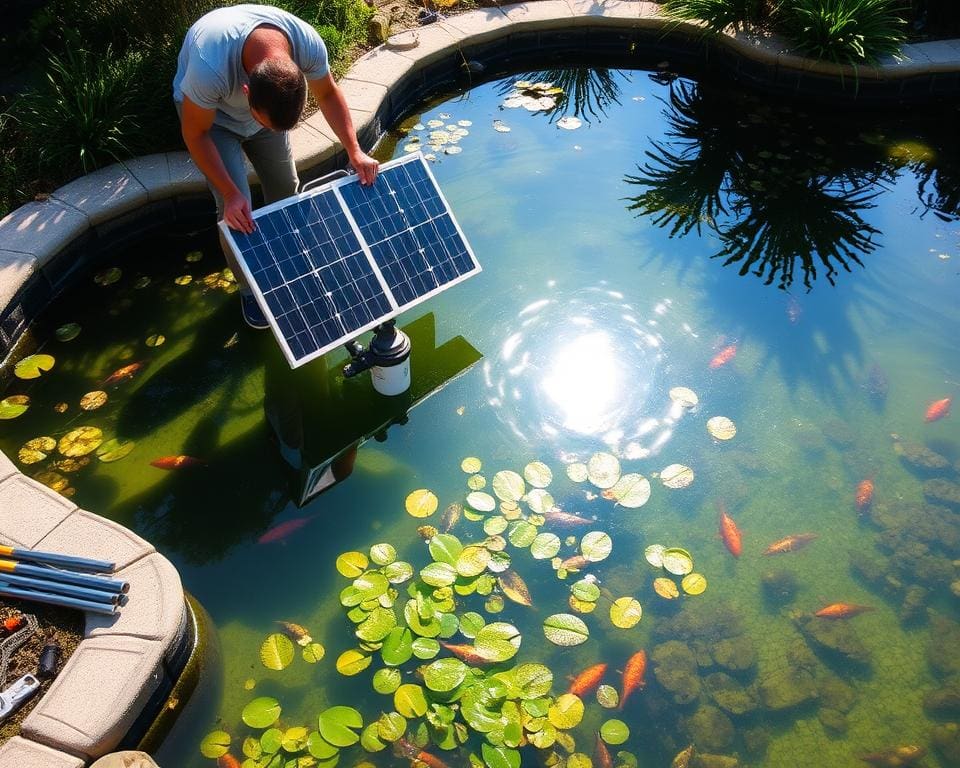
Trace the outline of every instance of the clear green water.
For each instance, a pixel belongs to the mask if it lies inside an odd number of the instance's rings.
[[[550,114],[499,108],[513,81],[484,85],[429,108],[406,123],[471,120],[459,154],[439,154],[433,169],[485,270],[429,303],[441,341],[461,334],[484,355],[479,363],[412,412],[408,423],[361,447],[351,476],[300,510],[264,413],[264,386],[283,394],[286,379],[269,381],[280,357],[269,335],[243,329],[235,297],[200,287],[199,278],[222,267],[213,240],[151,243],[121,261],[121,281],[103,288],[85,281],[44,320],[57,367],[39,380],[12,383],[6,394],[30,394],[31,410],[0,427],[0,448],[14,458],[25,441],[89,424],[137,444],[121,461],[62,472],[80,505],[118,520],[153,541],[217,623],[223,667],[210,670],[157,757],[162,766],[210,766],[197,749],[204,734],[218,726],[232,733],[234,756],[249,730],[239,713],[254,696],[274,696],[283,704],[281,727],[316,726],[318,713],[335,703],[356,706],[368,723],[394,706],[370,687],[374,665],[354,678],[337,674],[334,660],[356,642],[338,595],[349,583],[333,566],[338,554],[389,541],[418,570],[431,560],[416,528],[425,522],[406,515],[403,500],[416,488],[432,489],[443,507],[466,498],[465,456],[479,457],[488,492],[495,473],[543,460],[554,471],[549,490],[561,508],[594,520],[587,528],[541,527],[565,537],[596,529],[612,536],[613,554],[588,568],[604,589],[585,644],[561,649],[543,639],[542,619],[566,611],[572,576],[560,581],[549,565],[508,544],[515,570],[530,585],[532,609],[507,601],[502,614],[486,615],[483,597],[460,598],[457,607],[516,625],[524,640],[513,662],[544,662],[555,674],[554,695],[566,691],[568,676],[601,661],[609,664],[604,682],[618,688],[626,658],[643,647],[650,658],[646,687],[617,715],[588,695],[584,722],[571,732],[579,752],[594,756],[594,732],[609,717],[622,717],[632,732],[623,746],[645,766],[664,766],[689,742],[752,766],[857,766],[861,755],[914,743],[930,751],[922,765],[957,765],[957,758],[934,750],[930,732],[960,714],[924,712],[923,697],[944,685],[944,669],[960,670],[960,643],[935,616],[958,621],[959,507],[925,501],[923,482],[935,477],[957,484],[960,437],[955,416],[924,423],[928,403],[957,394],[960,378],[958,167],[945,122],[886,124],[874,117],[823,119],[695,83],[636,72],[601,71],[564,80],[570,102]],[[716,711],[707,690],[679,705],[664,684],[691,653],[664,643],[679,639],[700,659],[699,682],[720,670],[710,649],[730,635],[745,637],[757,660],[733,676],[768,699],[809,685],[820,697],[778,712],[766,707],[705,723]],[[870,661],[856,666],[803,640],[794,618],[840,600],[876,609],[843,622]],[[638,510],[617,506],[589,482],[573,483],[563,470],[602,451],[618,455],[623,469],[652,479],[651,499]],[[687,548],[709,584],[704,594],[668,602],[654,593],[643,549],[654,542]],[[298,657],[281,673],[262,667],[258,647],[280,619],[302,624],[327,651],[313,667]],[[117,368],[134,361],[149,363],[132,378],[106,388],[111,398],[102,409],[81,414],[76,403]],[[923,444],[946,459],[947,466],[925,475],[903,462],[891,433],[904,445]],[[611,627],[606,596],[636,596],[644,619],[630,630]],[[735,560],[717,536],[717,502],[722,502],[743,532],[743,555]],[[697,477],[688,489],[666,489],[654,475],[673,462],[688,465]],[[790,533],[819,534],[803,551],[763,557],[764,547]],[[369,756],[358,746],[345,749],[340,764],[406,765],[388,751]],[[738,433],[729,443],[712,440],[705,423],[716,414],[734,419]],[[157,457],[179,454],[200,458],[205,465],[166,472],[149,465]],[[694,389],[700,404],[692,412],[671,411],[669,388]],[[270,527],[301,517],[306,523],[279,542],[257,543]],[[461,519],[451,531],[465,543],[484,540],[481,524]],[[858,482],[875,482],[873,505],[859,515],[854,500]],[[52,338],[52,330],[67,321],[81,323],[82,335],[66,344]],[[886,587],[850,566],[864,556],[876,566]],[[429,748],[451,765],[468,765],[467,752]],[[556,124],[582,106],[583,127],[567,132]],[[796,581],[793,597],[763,587],[773,578]],[[716,369],[708,362],[732,343],[737,355]],[[910,587],[920,606],[910,618],[901,604]],[[804,252],[818,268],[804,288]],[[403,666],[405,683],[417,681],[415,658]],[[792,286],[776,271],[785,259],[792,264]],[[745,275],[737,274],[754,246],[757,258]],[[167,337],[159,348],[143,344],[155,332]],[[188,264],[185,254],[202,246],[203,260]],[[23,468],[31,475],[48,468],[49,460]],[[307,420],[306,433],[326,427]]]

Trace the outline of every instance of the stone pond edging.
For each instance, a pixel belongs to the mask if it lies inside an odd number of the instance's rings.
[[[0,746],[0,764],[38,768],[77,768],[117,746],[151,697],[157,693],[190,622],[177,570],[147,542],[121,526],[85,511],[19,472],[10,460],[0,452],[0,543],[54,550],[113,560],[131,585],[129,602],[115,619],[87,615],[85,637],[55,682],[23,723],[22,734]],[[682,55],[703,33],[696,25],[666,22],[653,2],[629,0],[540,0],[467,12],[401,35],[417,37],[415,46],[389,41],[359,59],[340,82],[362,143],[368,147],[381,137],[386,127],[452,75],[450,60],[459,53],[453,72],[469,62],[522,60],[527,48],[555,54],[584,48],[600,50],[609,41],[611,58],[645,45]],[[41,201],[27,203],[0,220],[0,363],[6,362],[38,313],[65,288],[90,251],[108,249],[174,221],[198,224],[211,221],[212,205],[203,177],[185,152],[167,152],[120,162],[65,184]],[[720,36],[710,53],[736,76],[774,90],[875,103],[914,103],[960,93],[960,40],[904,45],[899,59],[889,57],[877,66],[855,68],[810,60],[792,54],[776,39],[743,33]],[[334,167],[340,159],[333,132],[318,112],[290,133],[294,157],[301,174]]]

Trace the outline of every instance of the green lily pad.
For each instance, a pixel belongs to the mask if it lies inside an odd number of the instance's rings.
[[[544,665],[537,663],[525,663],[516,667],[514,671],[514,682],[520,693],[520,697],[525,700],[536,699],[548,695],[551,689],[554,677],[552,672]]]
[[[427,688],[435,692],[444,693],[451,691],[460,685],[464,680],[468,671],[467,665],[459,659],[449,657],[436,660],[426,667],[423,678]]]
[[[586,464],[580,462],[576,462],[566,466],[566,473],[569,479],[573,482],[579,483],[587,480],[589,476],[589,472]]]
[[[559,537],[552,533],[539,533],[534,539],[530,546],[531,555],[536,559],[550,559],[557,555],[561,547],[561,541]]]
[[[464,548],[457,559],[455,565],[457,574],[465,578],[472,578],[477,576],[484,572],[491,559],[491,552],[487,548],[479,546],[472,545]]]
[[[435,513],[439,503],[437,496],[432,492],[427,489],[419,489],[409,494],[405,502],[405,506],[408,513],[412,516],[418,518],[423,518],[431,516]]]
[[[374,722],[366,726],[361,733],[360,738],[360,744],[367,753],[374,753],[379,752],[387,748],[387,744],[381,739],[379,731],[379,722]]]
[[[481,750],[484,764],[488,768],[520,768],[521,762],[521,757],[519,752],[515,749],[509,748],[505,746],[495,746],[485,741],[481,746]]]
[[[207,734],[200,743],[200,751],[203,756],[212,759],[217,759],[228,752],[231,742],[231,738],[229,734],[221,730],[216,730]]]
[[[380,652],[384,662],[389,666],[400,666],[410,659],[413,653],[412,649],[413,635],[409,627],[395,626],[388,633],[384,639]]]
[[[504,532],[509,525],[509,521],[504,517],[500,515],[488,517],[484,520],[483,527],[484,532],[489,536],[495,536]]]
[[[414,656],[419,659],[426,660],[434,658],[439,652],[441,647],[439,642],[433,638],[425,637],[418,637],[413,640],[412,647]],[[441,620],[441,628],[443,622]]]
[[[16,418],[20,416],[28,410],[30,406],[30,398],[26,395],[12,395],[0,400],[0,420],[8,420]]]
[[[247,736],[244,740],[242,747],[242,753],[249,758],[256,761],[263,755],[263,750],[259,740],[252,737],[253,736]]]
[[[388,543],[379,543],[371,547],[370,552],[370,559],[376,564],[380,566],[384,566],[388,565],[396,560],[397,553],[395,547]]]
[[[313,664],[317,663],[325,657],[325,649],[322,644],[315,642],[311,642],[302,648],[301,654],[303,659],[307,663]]]
[[[379,738],[386,742],[392,742],[396,741],[404,735],[407,725],[407,720],[397,712],[389,712],[381,715],[377,723],[378,732]]]
[[[372,686],[377,693],[384,694],[391,694],[395,692],[401,684],[402,678],[401,672],[395,668],[388,667],[377,670],[374,674],[372,680]]]
[[[503,662],[513,657],[519,649],[522,637],[520,631],[514,626],[505,622],[493,622],[482,627],[478,632],[473,645],[478,655],[490,662]]]
[[[96,455],[100,462],[105,463],[112,463],[120,460],[124,458],[132,452],[136,445],[135,441],[122,441],[116,438],[114,438],[101,444],[96,450]]]
[[[456,569],[448,563],[434,562],[423,568],[420,572],[420,577],[424,583],[436,587],[443,587],[452,585],[456,580],[458,575]]]
[[[85,426],[74,429],[59,439],[58,450],[63,456],[76,458],[90,454],[98,448],[103,442],[103,433],[98,427]]]
[[[272,755],[281,749],[283,732],[278,728],[269,728],[260,736],[259,744],[262,752],[268,755]]]
[[[592,562],[599,562],[607,558],[611,552],[613,543],[611,537],[604,532],[596,531],[591,531],[584,535],[581,541],[580,546],[581,554],[588,560]]]
[[[249,727],[258,729],[267,728],[272,725],[278,720],[281,713],[281,707],[278,701],[271,697],[258,697],[249,702],[242,711],[241,718]]]
[[[525,492],[525,483],[522,477],[514,471],[508,470],[501,470],[494,475],[492,482],[492,487],[496,496],[502,500],[507,501],[519,501],[523,496]]]
[[[309,735],[307,741],[307,749],[310,755],[318,760],[325,761],[332,760],[339,755],[339,748],[326,741],[318,731],[312,731]],[[330,763],[330,765],[335,765],[335,763]]]
[[[474,639],[479,631],[487,623],[481,614],[474,612],[467,612],[460,617],[460,631],[467,639]]]
[[[430,539],[428,543],[428,549],[432,558],[439,563],[445,563],[452,566],[456,564],[458,558],[463,549],[463,545],[457,537],[451,534],[438,534]]]
[[[341,748],[353,745],[359,741],[359,735],[355,732],[363,727],[363,720],[360,712],[349,706],[334,706],[323,711],[319,717],[319,731],[322,737],[331,744]]]
[[[266,668],[277,671],[282,670],[288,666],[293,660],[295,653],[293,642],[285,635],[280,633],[273,633],[264,640],[260,648],[260,658],[262,663]]]
[[[308,732],[307,728],[300,726],[294,726],[283,732],[281,743],[282,748],[288,752],[295,753],[300,751],[307,747]]]
[[[383,574],[375,571],[362,574],[354,580],[353,585],[358,591],[361,598],[361,602],[375,600],[388,591],[389,587],[389,583]]]
[[[395,612],[391,609],[378,606],[361,622],[355,631],[356,637],[369,643],[382,641],[397,625],[397,618]]]
[[[537,527],[524,520],[520,520],[513,523],[510,528],[507,537],[511,544],[519,548],[526,548],[532,545],[538,534]]]
[[[352,676],[358,674],[369,666],[372,661],[372,657],[355,649],[351,649],[342,653],[338,658],[336,662],[336,668],[343,676]]]
[[[538,488],[534,488],[526,495],[525,500],[530,511],[536,514],[545,515],[557,506],[553,497],[548,491]]]
[[[609,489],[609,494],[615,499],[620,506],[627,508],[638,508],[642,506],[649,500],[651,493],[651,486],[648,479],[638,473],[631,473],[622,476],[613,487]]]
[[[595,602],[599,599],[601,592],[599,587],[595,581],[588,579],[582,579],[571,585],[571,594],[578,600],[586,602]]]
[[[411,684],[403,684],[394,692],[394,707],[401,714],[408,718],[422,717],[428,711],[428,704],[421,685]]]
[[[571,614],[560,613],[549,616],[544,620],[543,625],[544,634],[550,642],[560,646],[573,646],[581,644],[589,638],[589,630],[586,624],[579,618]]]
[[[414,570],[412,565],[404,561],[396,561],[383,567],[382,573],[389,583],[394,585],[402,583],[410,579],[414,575]]]
[[[80,325],[76,323],[67,323],[57,328],[55,334],[57,339],[62,342],[68,342],[76,338],[82,330]]]
[[[597,452],[589,459],[587,466],[588,478],[593,485],[601,489],[612,488],[620,478],[620,464],[618,459],[611,454],[604,452]]]
[[[336,568],[339,573],[345,577],[354,579],[364,573],[369,563],[367,556],[360,552],[352,551],[343,553],[339,555],[336,561]]]
[[[596,698],[598,703],[603,707],[607,709],[613,709],[617,707],[619,703],[619,694],[615,687],[605,684],[601,684],[596,691]]]
[[[540,461],[535,461],[528,464],[524,469],[523,476],[527,483],[536,488],[544,488],[550,485],[553,478],[551,469],[544,463]]]
[[[663,551],[661,559],[665,570],[674,575],[678,575],[683,576],[693,571],[693,558],[687,550],[680,548],[670,548]]]
[[[604,742],[611,745],[619,745],[624,743],[629,739],[630,731],[626,723],[618,719],[611,719],[604,722],[601,726],[600,731],[600,735]]]
[[[20,360],[14,367],[14,373],[16,377],[25,380],[29,380],[39,378],[42,374],[51,370],[55,364],[55,358],[47,354],[34,354]]]

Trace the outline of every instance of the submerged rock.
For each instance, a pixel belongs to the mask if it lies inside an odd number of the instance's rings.
[[[818,712],[818,719],[827,731],[836,735],[840,735],[845,734],[848,729],[848,722],[846,714],[837,710],[825,707],[822,707]]]
[[[871,661],[871,653],[849,622],[831,619],[823,619],[810,615],[802,615],[795,618],[795,624],[814,650],[855,665],[868,665]]]
[[[861,755],[860,760],[880,768],[904,768],[918,764],[926,754],[926,749],[918,745],[901,745],[877,752]]]
[[[708,750],[722,751],[731,745],[735,736],[735,729],[730,719],[719,708],[709,705],[702,705],[686,722],[686,730],[692,741]]]
[[[718,666],[725,670],[735,672],[742,672],[752,669],[756,663],[756,651],[752,639],[747,635],[740,635],[723,639],[716,642],[713,647],[713,658]]]
[[[739,768],[740,762],[736,756],[699,753],[695,755],[691,764],[692,768]]]
[[[790,667],[784,667],[764,676],[759,683],[759,692],[761,701],[765,708],[774,711],[781,711],[794,708],[816,699],[818,695],[816,683],[812,674],[805,670],[797,670]]]
[[[796,596],[799,586],[798,578],[793,571],[782,569],[764,571],[761,575],[761,583],[765,600],[771,605],[779,607],[789,604]]]
[[[763,756],[767,749],[770,739],[769,731],[765,728],[757,725],[756,727],[744,729],[742,733],[744,744],[747,751],[750,755],[759,757]]]
[[[857,701],[857,693],[855,689],[836,675],[825,673],[818,678],[818,689],[821,706],[846,714],[851,710]]]
[[[847,448],[853,445],[856,439],[856,435],[852,428],[844,421],[840,419],[831,419],[823,424],[821,428],[825,437],[838,448]]]
[[[688,601],[681,611],[670,619],[660,622],[654,630],[655,637],[662,640],[678,639],[688,643],[703,642],[708,644],[720,639],[740,635],[744,631],[739,614],[722,601],[711,604],[705,601]]]
[[[900,459],[909,469],[917,474],[924,475],[941,472],[950,468],[950,463],[947,458],[919,443],[901,440],[895,437],[893,445],[894,451]]]
[[[923,708],[929,715],[939,718],[955,718],[960,717],[960,679],[954,679],[942,687],[925,694],[923,700]]]
[[[928,590],[915,584],[908,589],[905,595],[899,611],[899,617],[902,623],[907,624],[914,624],[923,621],[926,617],[926,608],[928,596]]]
[[[960,765],[960,724],[953,722],[934,727],[931,732],[931,741],[935,749],[944,759],[946,765]]]
[[[944,678],[960,678],[960,624],[938,614],[932,614],[929,638],[926,650],[927,661],[935,673]]]
[[[954,508],[960,507],[960,484],[941,479],[933,479],[924,482],[922,488],[925,497],[930,501],[936,503],[942,503]]]
[[[700,695],[701,689],[696,658],[692,650],[682,642],[673,640],[654,647],[651,655],[655,680],[668,692],[675,704],[686,705],[696,700]]]
[[[754,689],[743,685],[734,678],[724,672],[718,672],[708,676],[704,681],[707,692],[716,704],[729,715],[739,716],[747,714],[755,710],[759,705],[759,699]]]

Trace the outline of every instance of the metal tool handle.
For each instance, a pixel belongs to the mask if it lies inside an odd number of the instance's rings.
[[[305,192],[314,187],[332,180],[350,175],[346,169],[338,169],[301,185],[300,193]]]

